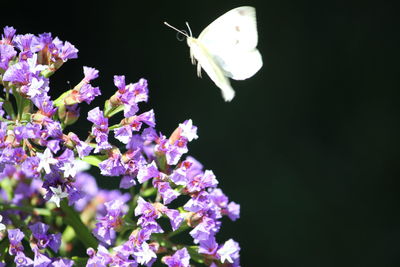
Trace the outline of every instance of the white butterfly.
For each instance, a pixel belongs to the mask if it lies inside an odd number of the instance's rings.
[[[256,13],[254,7],[247,6],[243,6],[231,10],[221,16],[214,21],[203,30],[197,39],[193,37],[190,28],[187,23],[190,34],[190,36],[165,22],[165,24],[183,34],[187,37],[187,43],[190,48],[190,56],[193,64],[197,64],[197,73],[200,78],[202,67],[214,83],[221,89],[223,97],[226,101],[231,101],[235,94],[228,77],[237,80],[243,80],[249,78],[255,74],[263,65],[261,55],[257,48],[258,37],[256,23]]]

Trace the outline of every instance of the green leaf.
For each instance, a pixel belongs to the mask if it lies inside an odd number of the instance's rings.
[[[93,248],[97,248],[98,246],[98,242],[88,229],[86,225],[84,225],[79,216],[77,212],[69,206],[67,201],[68,200],[64,199],[61,202],[61,208],[64,212],[65,213],[64,222],[72,227],[74,230],[78,239],[86,246],[86,248],[92,247]]]
[[[144,190],[145,191],[140,192],[140,195],[144,197],[149,197],[155,195],[157,192],[156,188],[151,187]]]
[[[74,256],[71,258],[74,262],[74,266],[77,267],[82,267],[86,266],[86,264],[88,260],[88,258],[85,258]]]
[[[54,106],[58,107],[64,104],[64,101],[63,101],[66,96],[68,96],[72,90],[73,89],[69,90],[60,95],[57,99],[53,102]]]
[[[12,181],[8,178],[6,178],[0,181],[0,188],[1,188],[6,192],[8,199],[13,199],[13,185]]]
[[[14,87],[13,90],[13,94],[16,100],[17,108],[18,111],[17,114],[18,119],[21,119],[23,114],[26,113],[28,113],[30,110],[31,105],[31,101],[26,98],[19,93]]]
[[[0,261],[3,261],[4,260],[4,256],[8,253],[6,253],[9,246],[9,242],[7,238],[4,238],[0,243]]]
[[[179,228],[174,231],[170,232],[167,236],[169,237],[167,238],[170,238],[186,231],[191,228],[185,223],[182,223],[182,224]]]
[[[12,204],[6,204],[0,203],[0,210],[14,210],[23,211],[27,213],[37,215],[51,217],[49,216],[54,216],[54,215],[50,210],[42,208],[34,208],[30,206],[25,205],[23,206],[19,206]]]
[[[202,264],[203,262],[204,264],[204,257],[196,251],[198,251],[198,246],[191,246],[187,248],[188,250],[189,255],[190,253],[190,258],[195,261]]]
[[[46,78],[48,78],[53,75],[55,71],[54,71],[49,68],[47,69],[46,69],[42,71],[41,70],[41,75]]]
[[[114,105],[113,107],[108,99],[105,103],[104,110],[104,116],[109,118],[122,111],[123,111],[124,107],[124,105],[120,105],[115,107]]]
[[[110,131],[116,129],[116,128],[120,128],[121,126],[121,124],[116,124],[109,127],[109,129]]]
[[[67,226],[64,231],[62,235],[62,238],[63,242],[69,243],[70,242],[76,237],[76,233],[75,232],[71,226]]]
[[[15,119],[15,112],[13,106],[11,102],[6,100],[2,100],[1,102],[3,102],[3,106],[2,106],[3,108],[9,116],[11,116],[12,119]]]
[[[82,160],[94,166],[98,167],[100,163],[106,159],[108,157],[104,155],[91,155],[84,157]]]

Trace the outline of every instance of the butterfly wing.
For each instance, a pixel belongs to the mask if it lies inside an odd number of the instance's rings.
[[[263,63],[260,52],[256,48],[258,41],[258,37],[256,21],[256,12],[254,7],[247,6],[243,6],[231,10],[218,18],[203,30],[199,36],[198,40],[207,50],[214,59],[215,63],[219,65],[223,70],[226,76],[238,80],[246,79],[254,75],[261,67]]]
[[[214,55],[214,59],[224,72],[226,76],[236,80],[243,80],[251,77],[263,66],[262,58],[260,53],[258,49],[253,49],[249,51],[243,51],[239,53],[235,51],[228,51]]]

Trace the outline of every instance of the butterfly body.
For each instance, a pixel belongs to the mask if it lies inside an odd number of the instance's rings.
[[[205,46],[197,39],[192,37],[188,37],[187,40],[188,45],[190,48],[190,56],[193,64],[196,64],[197,59],[197,75],[201,78],[201,69],[203,69],[214,82],[221,89],[223,96],[223,98],[229,101],[234,97],[235,93],[233,89],[230,84],[230,82],[225,73],[220,67],[214,57],[209,52]]]

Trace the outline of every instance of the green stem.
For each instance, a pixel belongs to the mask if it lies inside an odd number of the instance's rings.
[[[0,261],[3,261],[4,259],[5,254],[6,256],[7,249],[9,245],[9,242],[7,238],[4,238],[0,243]]]
[[[76,211],[71,208],[68,204],[67,200],[63,199],[61,202],[61,208],[65,214],[64,220],[66,224],[70,225],[74,230],[76,234],[76,235],[80,240],[86,247],[87,248],[91,247],[93,248],[97,248],[98,244],[98,242],[88,229],[86,225],[82,222]]]
[[[31,214],[43,216],[53,216],[54,214],[49,210],[41,208],[35,208],[28,206],[19,206],[11,204],[0,204],[0,210],[17,210],[26,212]]]
[[[170,238],[183,232],[189,229],[190,227],[186,224],[182,225],[181,226],[181,227],[174,231],[169,233],[167,236],[169,238]]]
[[[3,103],[3,108],[12,119],[15,119],[16,115],[15,114],[14,109],[10,101],[8,100],[4,100]]]

